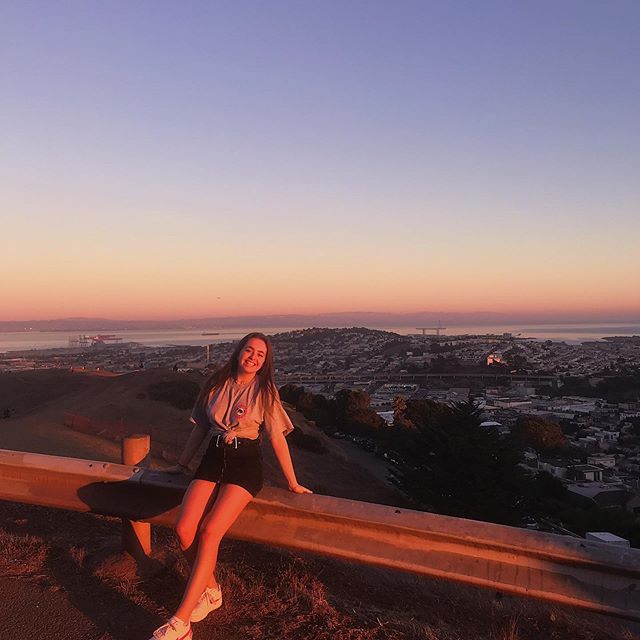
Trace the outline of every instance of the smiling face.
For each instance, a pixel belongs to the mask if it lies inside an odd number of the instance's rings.
[[[254,375],[260,370],[264,363],[267,356],[267,345],[262,339],[254,337],[248,340],[238,355],[238,374],[243,375]]]

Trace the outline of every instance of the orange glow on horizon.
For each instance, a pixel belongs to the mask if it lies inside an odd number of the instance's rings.
[[[13,308],[10,313],[2,313],[0,321],[44,320],[70,318],[101,318],[115,320],[179,321],[193,319],[262,316],[283,316],[292,315],[311,316],[327,314],[398,314],[400,320],[402,315],[437,314],[445,320],[448,314],[478,316],[480,322],[482,314],[490,314],[489,322],[493,322],[493,314],[523,318],[557,318],[557,322],[589,322],[589,318],[605,318],[610,322],[617,322],[619,318],[640,317],[640,307],[621,305],[601,307],[546,305],[541,307],[505,304],[491,307],[467,304],[416,308],[397,306],[391,308],[373,304],[362,306],[326,306],[317,304],[281,306],[274,305],[240,305],[215,309],[204,304],[182,305],[180,312],[173,305],[147,304],[138,304],[134,301],[111,305],[107,302],[103,304],[71,306],[67,305],[48,308],[27,305],[22,308]]]
[[[170,235],[152,248],[138,248],[133,239],[115,259],[110,246],[99,242],[74,245],[61,257],[59,246],[66,247],[66,240],[58,238],[56,243],[36,238],[30,253],[21,252],[18,245],[10,245],[3,256],[7,262],[5,273],[16,274],[0,282],[0,320],[29,320],[75,317],[152,320],[157,319],[362,312],[399,314],[426,311],[433,313],[494,313],[526,315],[593,316],[640,315],[640,302],[630,286],[629,274],[639,272],[640,259],[635,251],[622,247],[617,253],[610,246],[600,262],[592,259],[599,246],[596,240],[564,252],[553,242],[529,247],[529,254],[509,244],[499,256],[486,256],[481,248],[442,241],[423,251],[418,241],[402,236],[381,259],[378,254],[380,247],[361,242],[349,246],[345,236],[321,249],[276,236],[244,255],[229,236],[212,252],[206,245],[177,249]],[[462,253],[456,257],[450,256],[453,245]]]

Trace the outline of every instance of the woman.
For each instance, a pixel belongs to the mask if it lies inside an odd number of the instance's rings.
[[[176,466],[167,470],[174,473],[187,471],[187,465],[210,430],[213,432],[211,442],[185,494],[176,526],[181,547],[191,567],[191,574],[180,605],[170,620],[155,631],[151,640],[188,640],[192,638],[191,622],[198,621],[222,605],[222,593],[214,574],[220,541],[241,512],[262,487],[262,465],[259,440],[259,427],[263,423],[290,490],[295,493],[312,493],[297,482],[285,436],[294,428],[280,401],[273,377],[272,351],[269,339],[261,333],[250,333],[239,342],[227,363],[207,380],[198,397],[190,419],[195,425]]]

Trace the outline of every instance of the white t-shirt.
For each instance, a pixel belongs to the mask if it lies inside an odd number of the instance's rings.
[[[293,426],[276,392],[276,398],[267,393],[261,393],[257,378],[246,384],[240,384],[229,377],[220,387],[210,394],[206,407],[206,411],[213,433],[225,433],[232,432],[235,437],[251,439],[257,439],[260,427],[264,422],[265,431],[270,435],[278,431],[282,432],[285,436],[293,430]],[[192,413],[191,422],[196,422]]]

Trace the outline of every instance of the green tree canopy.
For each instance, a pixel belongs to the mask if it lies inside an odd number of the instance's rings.
[[[450,515],[514,524],[526,513],[526,502],[531,490],[529,477],[519,466],[521,452],[510,439],[500,437],[497,432],[480,427],[480,412],[473,403],[456,403],[450,406],[441,405],[422,411],[420,416],[414,415],[415,431],[407,436],[413,441],[410,450],[404,449],[405,458],[401,468],[403,485],[407,492],[428,508]]]
[[[338,424],[342,424],[352,431],[358,431],[362,433],[379,430],[385,426],[384,422],[370,406],[370,398],[369,394],[363,391],[347,389],[342,389],[336,393],[335,397],[336,407],[336,417]]]

